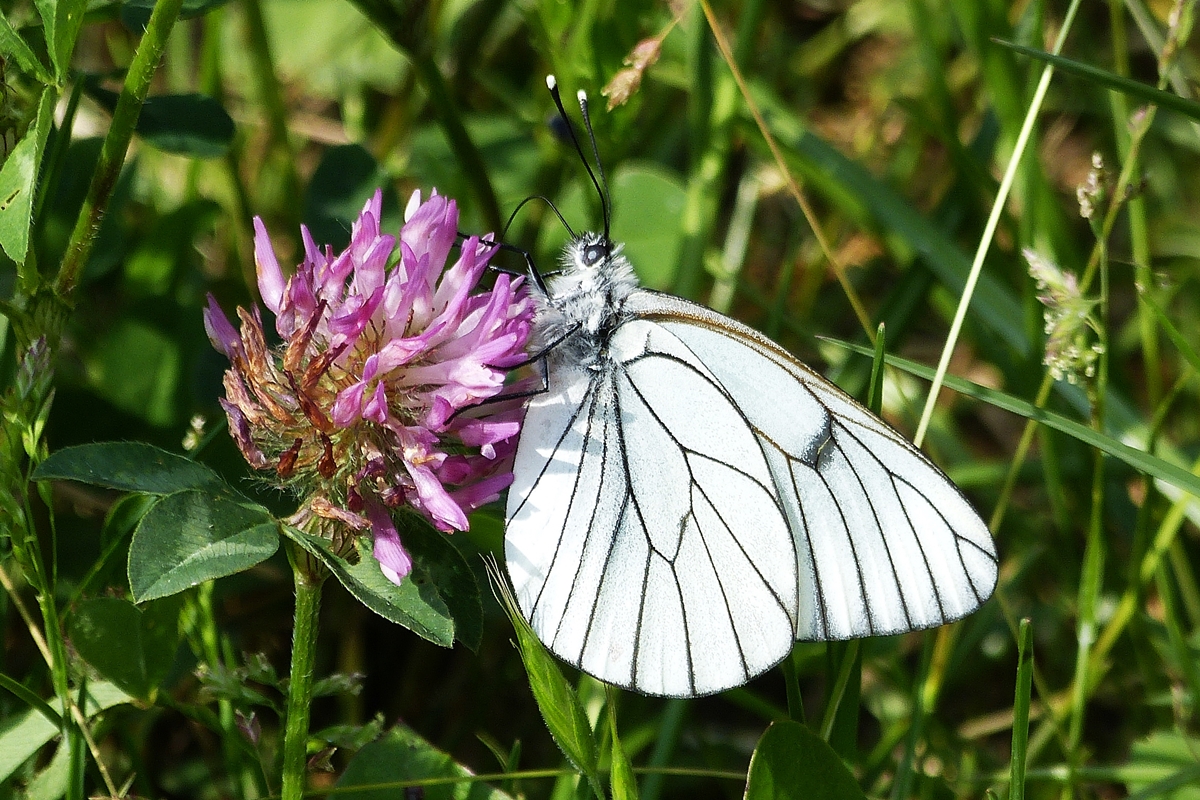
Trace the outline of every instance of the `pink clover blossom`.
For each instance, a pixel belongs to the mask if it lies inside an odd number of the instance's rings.
[[[523,361],[534,309],[518,278],[498,273],[490,291],[477,288],[496,247],[471,236],[460,244],[456,261],[445,267],[458,236],[458,210],[453,200],[434,194],[422,202],[419,191],[412,197],[398,238],[380,231],[382,194],[377,191],[353,225],[349,246],[341,253],[317,246],[306,228],[302,228],[304,259],[286,279],[261,219],[255,218],[255,256],[261,301],[273,314],[281,345],[268,348],[259,309],[238,309],[239,332],[211,296],[203,318],[211,342],[232,361],[224,379],[226,395],[221,401],[235,442],[252,468],[274,472],[273,482],[305,497],[296,519],[314,523],[336,542],[350,541],[345,532],[371,530],[375,555],[387,577],[398,584],[412,569],[412,559],[400,541],[393,512],[409,507],[442,531],[466,530],[469,511],[495,499],[512,482],[511,467],[522,411],[516,402],[479,405],[503,392],[507,370]]]

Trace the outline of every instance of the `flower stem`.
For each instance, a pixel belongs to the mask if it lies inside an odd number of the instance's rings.
[[[301,184],[295,165],[295,153],[289,138],[288,119],[288,110],[280,80],[277,73],[269,38],[261,0],[247,0],[241,4],[246,26],[246,33],[253,78],[266,116],[270,137],[282,173],[284,198],[297,198],[302,195]],[[291,217],[287,222],[294,226],[299,224],[301,207],[299,203],[287,202],[282,209]]]
[[[282,800],[301,800],[306,787],[307,747],[321,592],[324,577],[315,575],[306,565],[306,560],[302,553],[292,559],[295,587],[295,606],[292,656],[288,689],[283,751]]]
[[[495,231],[501,230],[503,221],[495,191],[490,178],[490,173],[479,151],[467,130],[440,69],[432,55],[425,52],[410,52],[414,68],[420,77],[461,169],[471,176],[470,186],[479,204],[485,226]]]

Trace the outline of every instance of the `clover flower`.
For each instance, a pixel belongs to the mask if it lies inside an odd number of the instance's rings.
[[[458,211],[454,201],[434,194],[423,202],[416,192],[408,205],[399,238],[380,232],[381,193],[376,191],[353,226],[349,246],[341,254],[317,246],[306,228],[301,228],[305,255],[292,277],[285,279],[262,221],[255,218],[255,257],[261,298],[273,315],[281,344],[268,347],[259,308],[239,309],[240,335],[211,296],[204,317],[210,341],[232,361],[224,379],[226,397],[221,400],[235,442],[252,468],[273,472],[271,482],[304,498],[293,521],[320,533],[344,550],[358,532],[372,531],[375,555],[387,577],[398,584],[413,567],[393,520],[393,511],[412,508],[443,532],[467,529],[467,512],[495,498],[511,481],[511,463],[522,413],[519,405],[500,403],[471,408],[503,391],[507,369],[524,361],[533,308],[518,279],[499,273],[491,290],[474,291],[495,249],[473,236],[462,242],[456,262],[443,269],[457,238]]]

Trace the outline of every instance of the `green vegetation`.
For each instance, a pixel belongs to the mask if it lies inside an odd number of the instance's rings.
[[[412,786],[431,798],[893,798],[1200,798],[1200,113],[1194,0],[798,0],[790,3],[503,0],[8,0],[0,4],[0,296],[0,620],[0,798],[179,797],[252,799],[272,796],[399,797]],[[549,271],[568,235],[547,204],[522,199],[548,197],[576,231],[596,226],[600,208],[575,152],[553,132],[544,75],[553,72],[568,98],[585,89],[614,202],[613,229],[646,285],[696,299],[761,329],[918,440],[988,518],[1001,555],[1000,587],[979,613],[940,630],[846,643],[799,643],[786,663],[743,688],[702,700],[660,700],[609,689],[550,658],[488,582],[487,559],[502,556],[502,508],[476,511],[468,534],[409,529],[419,579],[397,589],[370,558],[352,562],[296,527],[278,525],[297,502],[258,483],[225,430],[221,377],[229,362],[211,346],[200,315],[210,291],[227,310],[257,302],[252,217],[262,216],[286,271],[304,256],[298,225],[340,250],[363,203],[383,186],[383,229],[395,233],[414,189],[456,198],[465,234],[497,231]],[[335,577],[301,598],[319,632],[302,693],[311,716],[306,742],[288,688],[295,591],[289,557]],[[946,387],[925,403],[940,359]]]

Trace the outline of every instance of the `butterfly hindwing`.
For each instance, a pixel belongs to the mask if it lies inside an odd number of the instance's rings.
[[[669,331],[703,363],[750,422],[764,450],[797,547],[800,587],[799,640],[824,640],[893,633],[935,626],[961,617],[978,607],[990,594],[998,576],[998,559],[985,524],[949,479],[913,445],[864,408],[760,334],[707,308],[667,295],[638,290],[626,301],[625,312],[654,321]]]

